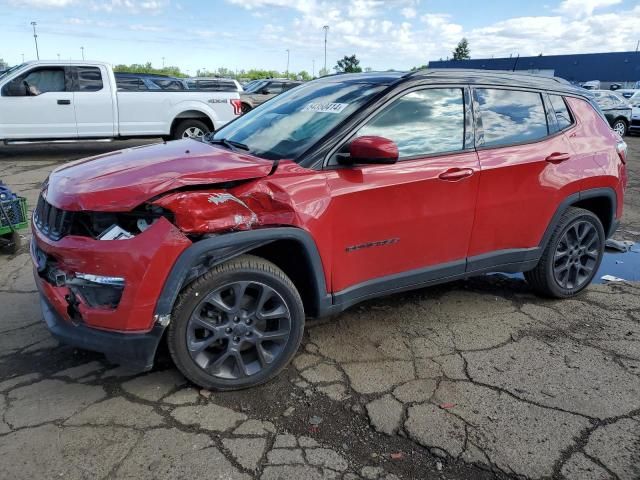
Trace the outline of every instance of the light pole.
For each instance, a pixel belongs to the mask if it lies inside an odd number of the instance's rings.
[[[24,63],[24,53],[21,54],[22,58],[22,63]]]
[[[286,49],[287,55],[287,59],[286,74],[287,79],[289,76],[289,66],[290,54],[290,50],[288,49]]]
[[[330,26],[326,25],[322,27],[324,31],[324,70],[325,76],[327,73],[327,36],[329,28],[329,27]]]
[[[313,59],[312,62],[312,78],[316,77],[315,76],[315,59]]]
[[[60,55],[61,54],[57,53],[57,59],[60,60]]]
[[[36,51],[37,58],[39,61],[39,55],[37,39],[36,28],[37,23],[34,21],[32,21],[31,24],[33,28],[33,33]]]
[[[82,46],[80,47],[82,55],[82,60],[85,60],[84,49],[84,47]]]
[[[165,68],[165,58],[163,55],[162,60],[162,67]]]

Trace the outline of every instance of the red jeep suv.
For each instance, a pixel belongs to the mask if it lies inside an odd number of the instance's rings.
[[[151,369],[159,342],[165,338],[176,366],[196,385],[223,390],[253,386],[273,378],[290,360],[301,342],[305,318],[335,314],[365,299],[490,272],[523,272],[533,291],[558,299],[574,295],[589,285],[602,259],[605,239],[613,233],[622,214],[627,148],[583,90],[553,78],[475,71],[444,70],[328,76],[285,92],[205,138],[176,141],[115,152],[61,166],[47,179],[33,217],[32,256],[45,319],[52,334],[63,342],[104,353],[110,360],[139,370]]]

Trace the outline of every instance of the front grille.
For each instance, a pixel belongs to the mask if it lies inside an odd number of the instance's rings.
[[[69,233],[71,226],[73,212],[67,212],[57,208],[48,203],[41,195],[38,200],[38,203],[33,215],[34,222],[39,231],[52,240],[57,241]]]

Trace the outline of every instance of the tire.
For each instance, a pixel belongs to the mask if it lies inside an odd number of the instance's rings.
[[[15,231],[3,236],[4,238],[0,239],[0,252],[5,254],[12,255],[17,253],[21,246],[21,237],[18,232]]]
[[[618,119],[612,124],[612,129],[622,137],[626,136],[628,132],[628,128],[627,124],[624,120],[620,119]]]
[[[525,278],[535,292],[545,297],[558,298],[567,298],[575,295],[588,286],[597,272],[603,257],[605,245],[605,233],[601,222],[596,215],[585,209],[570,207],[561,217],[552,234],[537,266],[532,270],[524,273]]]
[[[202,121],[195,119],[187,119],[178,123],[173,131],[172,138],[176,140],[187,138],[199,138],[211,131],[211,129]]]
[[[245,114],[252,110],[252,108],[249,104],[245,103],[242,103],[241,106],[241,113],[244,114]]]
[[[247,388],[262,384],[272,379],[291,361],[302,340],[305,319],[304,308],[299,293],[289,278],[274,264],[257,256],[243,255],[215,267],[189,285],[180,295],[172,314],[167,336],[167,342],[172,359],[179,370],[193,383],[203,388],[221,391]]]

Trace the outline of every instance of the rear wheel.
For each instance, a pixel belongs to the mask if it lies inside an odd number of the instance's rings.
[[[562,216],[549,241],[537,266],[532,270],[524,274],[527,281],[536,292],[542,295],[555,298],[566,298],[576,294],[588,286],[597,272],[603,257],[605,244],[605,236],[602,224],[597,216],[591,212],[580,208],[570,207]]]
[[[182,292],[173,313],[167,339],[170,352],[177,367],[192,382],[204,388],[218,390],[232,390],[250,387],[264,383],[275,377],[289,362],[297,350],[302,338],[304,327],[304,309],[298,292],[288,277],[274,264],[256,256],[244,255],[214,268],[194,282]]]
[[[624,137],[627,133],[627,125],[625,121],[621,119],[617,119],[614,123],[612,127],[612,129],[622,137]]]
[[[186,119],[177,124],[174,130],[173,135],[173,139],[194,138],[201,138],[212,130],[203,122],[199,120],[195,119]]]

